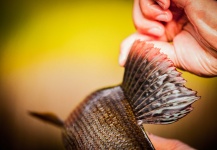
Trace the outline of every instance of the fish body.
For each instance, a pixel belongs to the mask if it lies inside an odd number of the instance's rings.
[[[143,41],[138,41],[134,42],[126,62],[123,82],[116,86],[101,89],[91,94],[74,109],[67,119],[63,122],[56,116],[46,113],[41,113],[31,112],[32,115],[38,118],[52,123],[61,127],[63,132],[63,140],[66,149],[80,150],[91,149],[124,149],[153,150],[154,148],[143,128],[143,124],[167,124],[175,122],[189,113],[192,109],[191,104],[199,98],[196,96],[196,92],[189,89],[184,86],[185,81],[179,72],[177,72],[172,62],[168,59],[166,55],[159,52],[159,49],[153,47],[153,44],[147,44]]]
[[[65,145],[67,149],[151,149],[152,146],[143,131],[143,127],[137,124],[137,121],[133,113],[133,111],[127,100],[121,87],[119,86],[103,89],[95,92],[85,99],[71,114],[65,122],[63,136]]]

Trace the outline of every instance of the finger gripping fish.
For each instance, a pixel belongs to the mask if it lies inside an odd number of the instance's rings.
[[[138,40],[134,42],[126,62],[123,82],[116,86],[101,89],[91,94],[76,107],[64,122],[57,118],[56,116],[49,113],[44,113],[30,112],[31,115],[54,124],[62,128],[63,141],[66,149],[80,150],[91,149],[115,149],[152,150],[154,148],[143,128],[143,124],[167,124],[175,122],[189,113],[192,109],[191,104],[200,98],[196,96],[196,92],[189,89],[184,86],[185,81],[165,54],[160,53],[158,48],[154,48],[154,44],[148,44],[143,41]]]

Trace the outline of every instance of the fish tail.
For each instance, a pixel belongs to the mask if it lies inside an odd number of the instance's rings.
[[[176,70],[172,61],[168,59],[166,55],[160,52],[158,48],[155,48],[153,44],[147,44],[146,42],[138,40],[134,42],[125,65],[125,69],[122,87],[127,98],[134,112],[134,114],[139,124],[147,123],[156,124],[167,124],[172,123],[183,117],[189,113],[192,109],[191,104],[200,98],[196,96],[196,92],[184,86],[185,80],[181,77],[181,73]]]

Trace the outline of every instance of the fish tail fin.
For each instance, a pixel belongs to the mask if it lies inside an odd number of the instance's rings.
[[[167,124],[172,123],[183,117],[189,113],[192,109],[191,104],[200,98],[196,96],[196,92],[184,86],[185,80],[181,77],[181,73],[178,72],[174,66],[172,61],[168,59],[166,55],[160,52],[158,48],[154,48],[154,44],[147,44],[146,42],[138,40],[134,42],[125,65],[125,69],[122,87],[127,98],[134,112],[134,114],[139,124],[147,123],[154,124]]]
[[[29,111],[28,113],[30,113],[28,114],[38,119],[49,123],[54,125],[58,127],[62,127],[64,126],[64,122],[55,115],[55,114],[47,112],[45,113],[41,113]]]

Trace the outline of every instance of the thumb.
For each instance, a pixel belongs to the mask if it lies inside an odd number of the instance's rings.
[[[119,60],[119,65],[124,66],[126,60],[129,52],[134,41],[140,39],[154,44],[154,47],[160,48],[160,51],[168,56],[168,58],[172,60],[175,66],[179,68],[200,76],[208,77],[217,76],[217,58],[202,48],[189,33],[185,32],[183,32],[183,33],[176,37],[174,40],[173,44],[166,42],[160,41],[156,41],[159,40],[149,36],[136,33],[130,36],[123,41],[121,45]]]
[[[170,139],[164,138],[151,134],[148,135],[156,150],[172,150],[170,149],[177,150],[195,150],[195,149],[184,143],[178,140],[174,139]]]
[[[176,60],[176,56],[175,54],[173,45],[167,42],[160,41],[154,37],[149,36],[138,33],[134,33],[125,39],[121,44],[120,48],[119,63],[121,66],[125,66],[124,65],[128,56],[129,50],[130,52],[131,47],[135,40],[139,40],[146,41],[148,44],[149,42],[154,44],[154,47],[159,48],[160,48],[160,51],[168,56],[168,58],[172,60],[174,62],[175,66],[178,66],[178,62]]]
[[[208,77],[212,77],[217,76],[217,59],[216,55],[213,54],[215,53],[211,53],[199,44],[196,40],[189,32],[184,31],[175,37],[173,43],[175,55],[174,57],[175,59],[175,63],[176,67],[183,69],[199,76]]]
[[[196,32],[198,32],[198,34],[194,36],[201,42],[202,46],[203,45],[209,49],[213,49],[213,50],[217,51],[217,44],[216,40],[217,36],[217,25],[216,27],[217,21],[216,17],[217,9],[217,5],[216,1],[209,1],[199,0],[195,1],[191,0],[172,0],[175,5],[184,9],[186,14],[188,18],[191,23],[195,28]],[[195,33],[191,33],[192,35]]]

